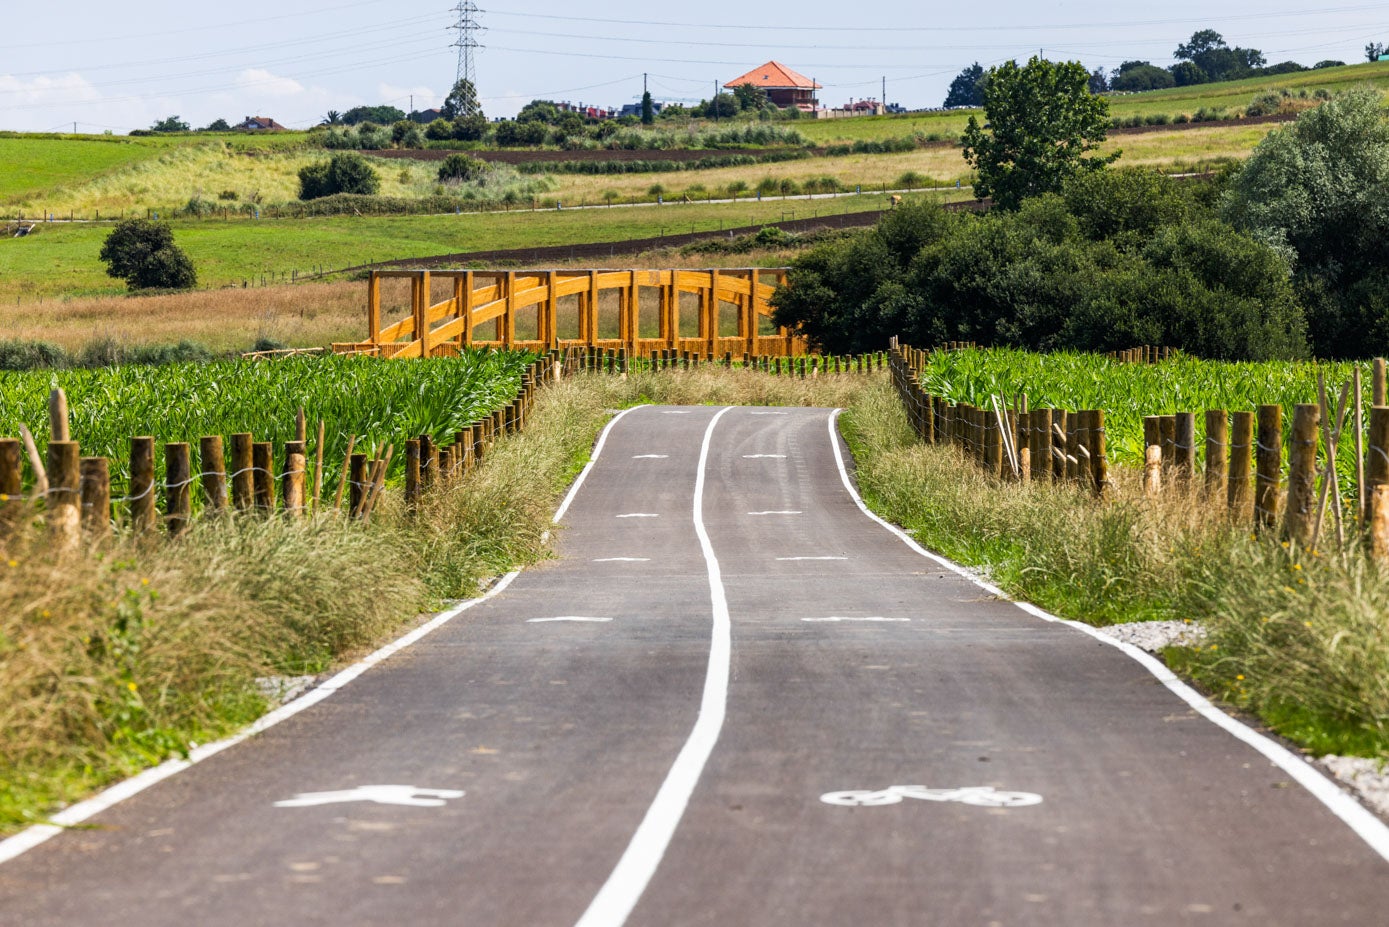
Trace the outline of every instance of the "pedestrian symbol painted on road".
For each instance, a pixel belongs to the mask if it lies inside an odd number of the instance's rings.
[[[852,790],[824,793],[819,799],[826,804],[855,807],[860,806],[881,806],[901,803],[906,798],[939,802],[953,802],[982,807],[1019,807],[1040,804],[1043,800],[1041,795],[1026,792],[998,791],[991,787],[932,788],[916,785],[895,785],[882,790]]]
[[[461,790],[419,788],[411,785],[364,785],[353,789],[319,792],[301,793],[290,799],[275,802],[274,807],[308,807],[338,803],[369,802],[380,804],[420,807],[438,807],[446,805],[446,800],[463,797],[465,792]]]

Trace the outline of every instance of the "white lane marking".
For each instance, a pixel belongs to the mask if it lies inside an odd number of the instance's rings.
[[[992,787],[930,788],[914,785],[895,785],[882,790],[852,790],[824,793],[819,799],[826,804],[845,806],[882,806],[901,803],[904,798],[941,802],[956,802],[968,805],[986,807],[1024,807],[1042,803],[1042,796],[1035,793],[996,790]]]
[[[290,799],[275,802],[274,807],[294,808],[356,802],[370,802],[378,804],[420,807],[443,807],[448,799],[464,797],[465,791],[459,790],[418,788],[411,785],[364,785],[353,789],[319,792],[301,793]]]
[[[828,616],[830,617],[807,617],[800,619],[804,622],[908,622],[912,619],[906,618],[874,616],[854,617]]]
[[[608,558],[597,558],[591,561],[597,563],[616,562],[649,562],[650,558],[634,557],[612,557]]]
[[[781,454],[745,454],[747,455],[742,455],[744,459],[785,459],[787,455]]]
[[[635,406],[618,413],[601,432],[588,462],[578,476],[563,500],[552,519],[552,524],[558,524],[565,514],[585,481],[587,476],[598,460],[610,432],[622,418],[634,410],[646,406]]]
[[[789,562],[796,561],[843,561],[849,558],[841,556],[799,556],[797,557],[779,557],[775,559],[778,561],[785,561]]]
[[[329,697],[357,677],[456,617],[463,612],[503,592],[521,572],[517,570],[507,574],[481,597],[461,603],[341,671],[299,698],[267,714],[240,732],[226,739],[191,749],[187,757],[164,762],[51,816],[52,824],[34,825],[0,843],[0,864],[14,858],[62,832],[65,828],[74,826],[180,772],[280,723]]]
[[[751,511],[746,514],[753,516],[778,515],[798,515],[803,513],[801,511],[789,510],[771,510],[767,511]]]
[[[536,618],[528,619],[527,623],[570,622],[586,622],[605,623],[614,620],[610,617],[561,616],[556,617],[542,618]]]
[[[712,622],[709,658],[699,714],[689,736],[614,870],[578,921],[575,927],[620,927],[625,923],[660,863],[719,736],[725,716],[731,657],[731,621],[719,564],[703,522],[702,509],[705,475],[712,436],[717,423],[732,407],[726,407],[715,415],[707,427],[701,448],[694,491],[693,512],[694,526],[706,564],[712,604]]]
[[[636,512],[632,513],[627,513],[613,516],[617,518],[652,518],[661,517],[656,513],[645,513]]]
[[[660,414],[673,414],[677,415],[692,414],[692,412],[688,410],[663,410]]]
[[[668,455],[660,454],[643,454],[639,455],[633,455],[633,459],[668,459]]]
[[[747,414],[757,416],[776,415],[786,415],[790,413],[783,411],[752,411]]]
[[[519,569],[507,574],[480,597],[459,604],[339,672],[314,689],[262,717],[240,732],[222,740],[190,749],[188,758],[171,759],[110,787],[49,817],[50,824],[34,825],[0,842],[0,864],[13,859],[59,834],[66,828],[83,823],[96,815],[178,773],[286,720],[327,698],[369,669],[416,642],[465,611],[502,593],[520,573]],[[610,432],[620,419],[641,405],[618,413],[601,432],[589,462],[576,479],[552,520],[557,524],[567,510],[589,472],[596,463]]]
[[[1180,679],[1164,664],[1136,647],[1113,638],[1088,625],[1057,617],[1027,602],[1013,602],[1023,611],[1045,621],[1066,625],[1124,653],[1136,661],[1199,714],[1258,752],[1297,781],[1382,857],[1389,862],[1389,827],[1304,759],[1222,711]],[[897,536],[913,551],[970,581],[989,593],[1005,601],[1012,601],[1003,591],[957,564],[925,549],[907,534],[868,509],[849,478],[838,443],[835,425],[841,409],[830,413],[828,427],[833,452],[844,487],[862,513]]]

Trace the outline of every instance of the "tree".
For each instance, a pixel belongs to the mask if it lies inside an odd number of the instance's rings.
[[[1309,313],[1308,321],[1314,349],[1319,356],[1362,356],[1389,351],[1389,307],[1384,307],[1384,241],[1389,238],[1389,117],[1380,109],[1379,95],[1370,89],[1346,92],[1314,109],[1303,112],[1293,125],[1267,135],[1231,182],[1221,204],[1225,219],[1292,257]],[[1378,293],[1378,309],[1371,296]]]
[[[333,155],[329,161],[308,165],[299,171],[300,188],[299,199],[308,200],[336,194],[353,194],[374,195],[379,191],[380,178],[363,156],[351,152],[344,152]]]
[[[335,110],[331,110],[326,113],[324,118],[320,124],[327,126],[337,126],[342,124],[342,118],[340,113]]]
[[[355,126],[365,122],[369,122],[379,125],[389,125],[406,118],[406,114],[401,110],[391,105],[379,105],[377,106],[360,106],[350,109],[341,115],[340,119],[343,124]]]
[[[644,91],[641,102],[641,121],[643,125],[650,125],[654,123],[655,116],[653,99],[649,91]]]
[[[738,113],[738,105],[734,96],[726,93],[718,93],[710,100],[703,100],[692,109],[691,115],[698,117],[715,118],[730,118]]]
[[[420,126],[413,121],[406,120],[395,123],[391,128],[391,138],[396,147],[404,149],[417,149],[423,147],[424,135]]]
[[[975,190],[979,197],[993,196],[996,204],[1005,209],[1016,209],[1026,197],[1059,190],[1068,178],[1083,171],[1099,170],[1119,157],[1119,151],[1104,157],[1084,157],[1107,136],[1108,102],[1088,92],[1089,74],[1079,62],[1053,63],[1034,56],[1025,67],[1009,62],[988,72],[983,103],[986,127],[972,115],[962,139],[965,157],[979,172]]]
[[[160,121],[155,122],[151,127],[151,131],[156,132],[185,132],[190,130],[190,124],[182,120],[178,115],[171,115]]]
[[[1346,62],[1340,60],[1330,59],[1320,61],[1313,65],[1313,70],[1335,67],[1341,67],[1346,65]]]
[[[1182,87],[1205,83],[1209,80],[1205,72],[1192,61],[1179,61],[1168,70],[1172,75],[1176,86]]]
[[[1250,71],[1267,63],[1263,55],[1258,49],[1230,48],[1219,33],[1209,28],[1195,32],[1188,43],[1180,44],[1173,54],[1174,58],[1192,63],[1200,69],[1210,81],[1222,81],[1247,76]]]
[[[203,131],[212,132],[224,132],[231,131],[231,126],[227,123],[225,119],[219,118],[209,124]]]
[[[1124,61],[1110,79],[1110,89],[1119,92],[1138,92],[1175,86],[1175,78],[1169,71],[1157,67],[1146,61],[1135,61]]]
[[[1371,42],[1365,46],[1364,52],[1368,61],[1373,62],[1377,61],[1386,51],[1386,47],[1383,43]]]
[[[736,87],[733,94],[738,106],[739,111],[755,111],[761,109],[767,101],[767,96],[764,90],[749,82]]]
[[[168,223],[156,220],[132,219],[120,222],[105,240],[100,252],[100,259],[106,263],[108,276],[125,280],[131,289],[163,288],[170,289],[187,289],[196,285],[196,272],[187,254],[174,244],[172,231]]]
[[[466,183],[474,181],[482,177],[491,169],[486,162],[466,154],[455,153],[449,155],[441,164],[437,176],[440,182]]]
[[[1110,91],[1110,85],[1109,80],[1104,68],[1100,67],[1095,69],[1091,74],[1089,80],[1089,89],[1092,94],[1100,94]]]
[[[536,99],[521,108],[516,117],[516,122],[538,122],[546,124],[554,124],[558,122],[562,113],[553,101]]]
[[[965,68],[953,79],[944,102],[944,107],[977,107],[983,105],[983,90],[982,83],[985,77],[985,71],[977,61]]]
[[[476,90],[472,82],[466,79],[460,79],[455,84],[445,99],[440,109],[440,113],[443,118],[454,119],[461,117],[483,117],[483,110],[477,96]]]

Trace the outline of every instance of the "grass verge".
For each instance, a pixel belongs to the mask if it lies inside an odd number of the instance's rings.
[[[917,444],[894,393],[886,384],[862,394],[844,418],[844,431],[855,456],[864,500],[883,517],[912,530],[919,543],[957,562],[982,569],[1002,590],[1065,617],[1097,625],[1156,619],[1201,621],[1209,635],[1199,647],[1167,649],[1167,662],[1226,704],[1256,714],[1275,730],[1312,752],[1389,757],[1389,630],[1382,617],[1389,609],[1389,575],[1370,564],[1354,544],[1342,553],[1291,550],[1272,536],[1254,536],[1226,519],[1222,506],[1204,506],[1197,494],[1150,499],[1142,494],[1138,473],[1118,467],[1110,471],[1117,481],[1112,501],[1099,505],[1071,487],[1002,484],[985,476],[953,450]]]

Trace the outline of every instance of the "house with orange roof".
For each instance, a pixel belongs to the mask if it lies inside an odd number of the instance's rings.
[[[766,92],[769,101],[779,107],[796,107],[806,111],[813,111],[816,106],[815,90],[821,89],[821,85],[776,61],[770,61],[724,84],[724,89],[731,91],[746,84],[750,84]]]

